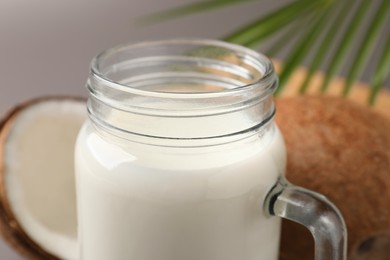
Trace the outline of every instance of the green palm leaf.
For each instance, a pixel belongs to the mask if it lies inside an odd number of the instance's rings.
[[[274,34],[281,28],[287,25],[294,20],[296,15],[303,15],[307,14],[309,10],[317,10],[314,8],[320,6],[320,1],[304,0],[299,0],[293,2],[290,4],[281,8],[270,14],[265,16],[254,22],[247,25],[233,33],[224,38],[224,40],[238,44],[244,45],[249,47],[253,47],[259,44],[267,37]]]
[[[337,6],[335,13],[335,19],[328,24],[328,28],[324,30],[324,37],[319,37],[318,40],[322,40],[316,51],[314,57],[308,67],[308,71],[304,81],[301,86],[299,91],[301,94],[305,93],[309,85],[309,83],[314,73],[319,69],[325,58],[332,44],[340,24],[342,24],[343,19],[345,16],[345,14],[350,8],[348,1],[344,1],[342,6]]]
[[[346,61],[346,56],[351,49],[351,46],[362,22],[365,14],[368,10],[371,3],[371,1],[363,0],[360,4],[357,11],[353,16],[348,25],[348,28],[339,44],[335,53],[332,58],[330,65],[327,69],[325,79],[321,87],[321,91],[325,92],[327,89],[331,80],[335,74],[339,72],[342,66]]]
[[[322,31],[326,23],[329,14],[328,10],[319,14],[318,18],[311,23],[309,31],[301,37],[300,41],[296,44],[295,48],[290,53],[286,59],[283,69],[280,74],[280,78],[279,82],[280,86],[277,90],[277,94],[282,91],[287,81],[295,69],[302,61],[305,57],[305,54],[314,46],[314,42]]]
[[[375,43],[376,43],[382,26],[386,20],[386,16],[390,9],[390,1],[385,1],[380,5],[378,6],[377,11],[374,16],[373,21],[369,25],[364,36],[363,35],[363,40],[361,44],[358,49],[359,50],[354,61],[353,60],[352,65],[349,75],[347,76],[346,83],[343,93],[344,95],[348,94],[354,81],[356,81],[358,77],[361,73],[363,69],[367,64],[369,57],[373,50]]]
[[[369,102],[371,105],[375,103],[376,97],[381,87],[383,87],[384,83],[390,72],[390,34],[388,34],[387,42],[385,48],[384,47],[384,52],[379,61],[374,75],[371,82],[372,88],[371,94],[369,98]]]
[[[313,17],[308,16],[303,18],[294,20],[282,30],[281,29],[282,32],[280,36],[274,37],[276,38],[270,47],[266,50],[265,49],[265,53],[271,57],[275,56],[286,47],[285,43],[288,41],[290,42],[297,38],[299,38],[302,34],[306,32],[308,28],[303,25],[307,24]]]
[[[369,102],[373,104],[378,93],[389,77],[390,67],[390,31],[388,25],[390,21],[390,0],[384,0],[372,1],[368,0],[294,0],[247,24],[225,37],[224,40],[254,48],[261,47],[263,42],[274,39],[274,44],[265,53],[272,56],[277,55],[280,51],[290,47],[291,42],[295,42],[288,54],[284,59],[284,65],[280,73],[280,86],[278,93],[282,91],[284,86],[296,68],[306,62],[308,66],[308,72],[300,88],[300,93],[305,93],[314,74],[321,67],[325,69],[325,76],[321,86],[322,93],[326,91],[333,77],[343,71],[347,71],[346,83],[343,90],[343,95],[348,95],[354,82],[360,79],[365,68],[370,64],[376,64],[375,71],[371,77],[370,83],[372,87]],[[256,0],[208,0],[170,10],[149,16],[145,19],[154,22],[224,7],[231,5]],[[378,48],[378,40],[381,36],[386,38],[387,42],[384,48]],[[273,0],[257,0],[257,2],[266,3]],[[369,11],[376,7],[376,11],[373,15]],[[354,46],[358,46],[357,51],[352,51]],[[369,27],[361,26],[365,22]],[[372,55],[374,51],[378,51],[377,55]],[[329,63],[324,61],[329,57]]]

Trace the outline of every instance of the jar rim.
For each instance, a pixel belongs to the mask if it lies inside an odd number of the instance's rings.
[[[90,66],[91,76],[103,84],[107,87],[129,93],[146,96],[155,97],[177,99],[184,99],[188,98],[195,99],[209,98],[227,96],[253,90],[255,87],[257,90],[262,89],[260,96],[267,96],[273,93],[277,84],[273,84],[277,79],[275,74],[274,67],[270,59],[264,55],[256,51],[239,45],[218,40],[194,38],[180,38],[178,39],[174,39],[151,41],[147,41],[131,44],[124,44],[104,50],[94,57]],[[139,48],[154,47],[166,45],[176,45],[182,45],[190,44],[194,45],[222,48],[236,52],[242,53],[260,62],[264,70],[259,78],[247,84],[243,84],[233,88],[226,88],[218,91],[206,92],[180,92],[149,90],[148,89],[136,88],[131,85],[125,84],[112,79],[103,73],[100,68],[100,65],[104,59],[113,54],[123,51],[131,51]]]
[[[146,138],[146,143],[156,136],[155,140],[181,140],[186,144],[202,140],[212,140],[219,142],[248,136],[268,128],[275,112],[272,95],[278,84],[278,80],[271,61],[263,55],[253,50],[237,45],[216,40],[198,39],[173,39],[121,45],[102,52],[93,59],[87,85],[89,92],[88,112],[91,119],[95,124],[106,131],[128,138],[135,139]]]

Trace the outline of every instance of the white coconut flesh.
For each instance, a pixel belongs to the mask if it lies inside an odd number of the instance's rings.
[[[13,122],[4,145],[4,183],[9,205],[18,223],[31,239],[46,251],[62,259],[77,259],[77,230],[74,167],[74,146],[78,132],[86,117],[85,106],[84,102],[70,99],[56,100],[49,99],[26,107],[18,113]]]

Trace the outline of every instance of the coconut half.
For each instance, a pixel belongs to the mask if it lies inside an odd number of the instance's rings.
[[[81,99],[65,97],[51,97],[33,100],[25,103],[12,110],[0,125],[0,226],[1,232],[5,239],[24,255],[31,259],[78,259],[75,187],[73,163],[74,146],[78,132],[86,117],[85,101]]]

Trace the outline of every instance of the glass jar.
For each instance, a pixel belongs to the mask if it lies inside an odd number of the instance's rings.
[[[280,219],[274,215],[291,219],[308,226],[316,237],[316,259],[342,259],[345,255],[345,226],[338,210],[322,196],[290,185],[284,179],[286,155],[282,136],[273,120],[275,109],[272,96],[277,84],[277,78],[271,62],[265,56],[243,47],[212,40],[168,40],[121,46],[103,52],[93,60],[87,86],[90,94],[88,104],[89,119],[80,132],[76,147],[76,168],[80,253],[83,260],[244,260],[277,259],[280,235]]]

